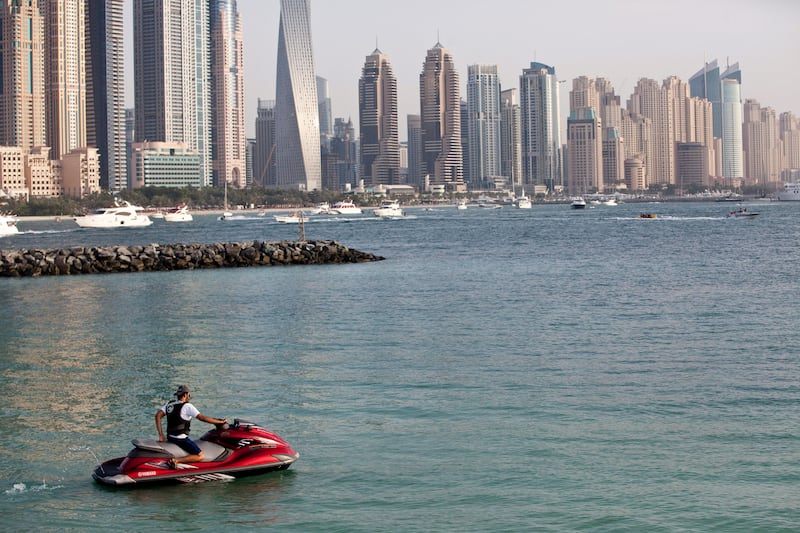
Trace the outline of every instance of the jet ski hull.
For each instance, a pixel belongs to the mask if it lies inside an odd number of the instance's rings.
[[[98,483],[113,486],[136,486],[169,483],[193,483],[218,480],[230,481],[238,477],[255,475],[287,469],[299,458],[299,454],[277,435],[248,422],[241,422],[237,420],[232,428],[220,428],[210,431],[196,441],[203,451],[205,457],[203,462],[177,464],[177,468],[172,468],[169,461],[174,457],[186,456],[186,452],[176,445],[145,439],[133,439],[134,448],[126,456],[105,461],[94,469],[92,476]]]

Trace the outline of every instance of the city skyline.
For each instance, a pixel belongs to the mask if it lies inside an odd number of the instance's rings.
[[[800,19],[800,2],[769,0],[762,2],[708,0],[697,2],[681,0],[667,4],[621,0],[604,5],[583,1],[561,5],[528,6],[506,0],[493,4],[492,11],[478,10],[477,2],[446,0],[430,3],[414,0],[398,4],[385,0],[349,0],[347,4],[311,1],[311,18],[316,74],[329,80],[334,116],[358,120],[358,81],[365,56],[378,46],[392,61],[398,86],[401,139],[405,139],[405,116],[419,113],[418,77],[427,51],[438,41],[454,54],[464,92],[469,64],[497,64],[502,90],[519,87],[519,75],[533,60],[555,66],[559,80],[569,81],[580,76],[608,78],[625,103],[640,78],[651,78],[660,82],[672,75],[688,80],[705,61],[719,60],[721,68],[738,61],[743,72],[742,99],[752,98],[778,111],[800,112],[800,103],[793,88],[800,85],[800,72],[785,65],[797,47],[793,21]],[[258,98],[274,100],[279,1],[238,0],[243,25],[245,84],[245,121],[249,137],[253,135]],[[562,101],[567,101],[570,82],[560,87]],[[562,106],[562,118],[566,119],[566,106]],[[780,82],[776,84],[775,75],[780,72]]]

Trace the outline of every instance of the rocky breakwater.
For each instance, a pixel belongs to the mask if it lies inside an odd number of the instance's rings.
[[[240,267],[356,263],[379,261],[385,258],[349,248],[335,241],[277,242],[248,241],[250,242],[202,244],[155,244],[143,246],[84,247],[42,250],[0,250],[0,277],[32,277],[52,275],[72,275],[106,273],[167,271],[218,268],[236,268]]]

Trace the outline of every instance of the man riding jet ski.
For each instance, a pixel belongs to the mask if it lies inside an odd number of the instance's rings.
[[[159,440],[145,439],[133,439],[134,447],[127,456],[109,460],[96,467],[92,476],[98,482],[110,485],[133,485],[158,482],[197,482],[213,480],[230,480],[236,477],[286,469],[300,457],[283,439],[254,423],[236,419],[230,426],[225,419],[217,419],[201,415],[189,401],[190,395],[188,387],[181,385],[176,393],[177,400],[171,401],[156,413]],[[217,426],[195,441],[188,438],[191,419],[196,418]],[[160,420],[167,416],[167,438],[163,432]]]

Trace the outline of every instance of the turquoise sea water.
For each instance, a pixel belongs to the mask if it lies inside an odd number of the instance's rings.
[[[414,209],[409,219],[388,221],[365,217],[316,220],[305,226],[309,239],[334,239],[355,248],[385,256],[387,261],[369,264],[30,279],[0,279],[0,420],[0,511],[4,530],[122,530],[434,531],[796,531],[800,520],[799,304],[800,205],[756,202],[747,205],[762,214],[754,220],[725,219],[731,205],[718,203],[599,206],[579,213],[565,206],[535,205],[532,210]],[[181,382],[193,386],[193,401],[204,414],[257,420],[286,438],[302,455],[289,471],[230,482],[116,491],[96,485],[89,476],[96,461],[126,454],[132,437],[155,437],[153,414]],[[79,230],[70,222],[19,222],[23,234],[0,241],[1,248],[294,239],[298,228],[261,220],[224,222],[198,215],[191,225],[157,223],[143,230]],[[659,213],[657,220],[637,220],[643,210]]]

